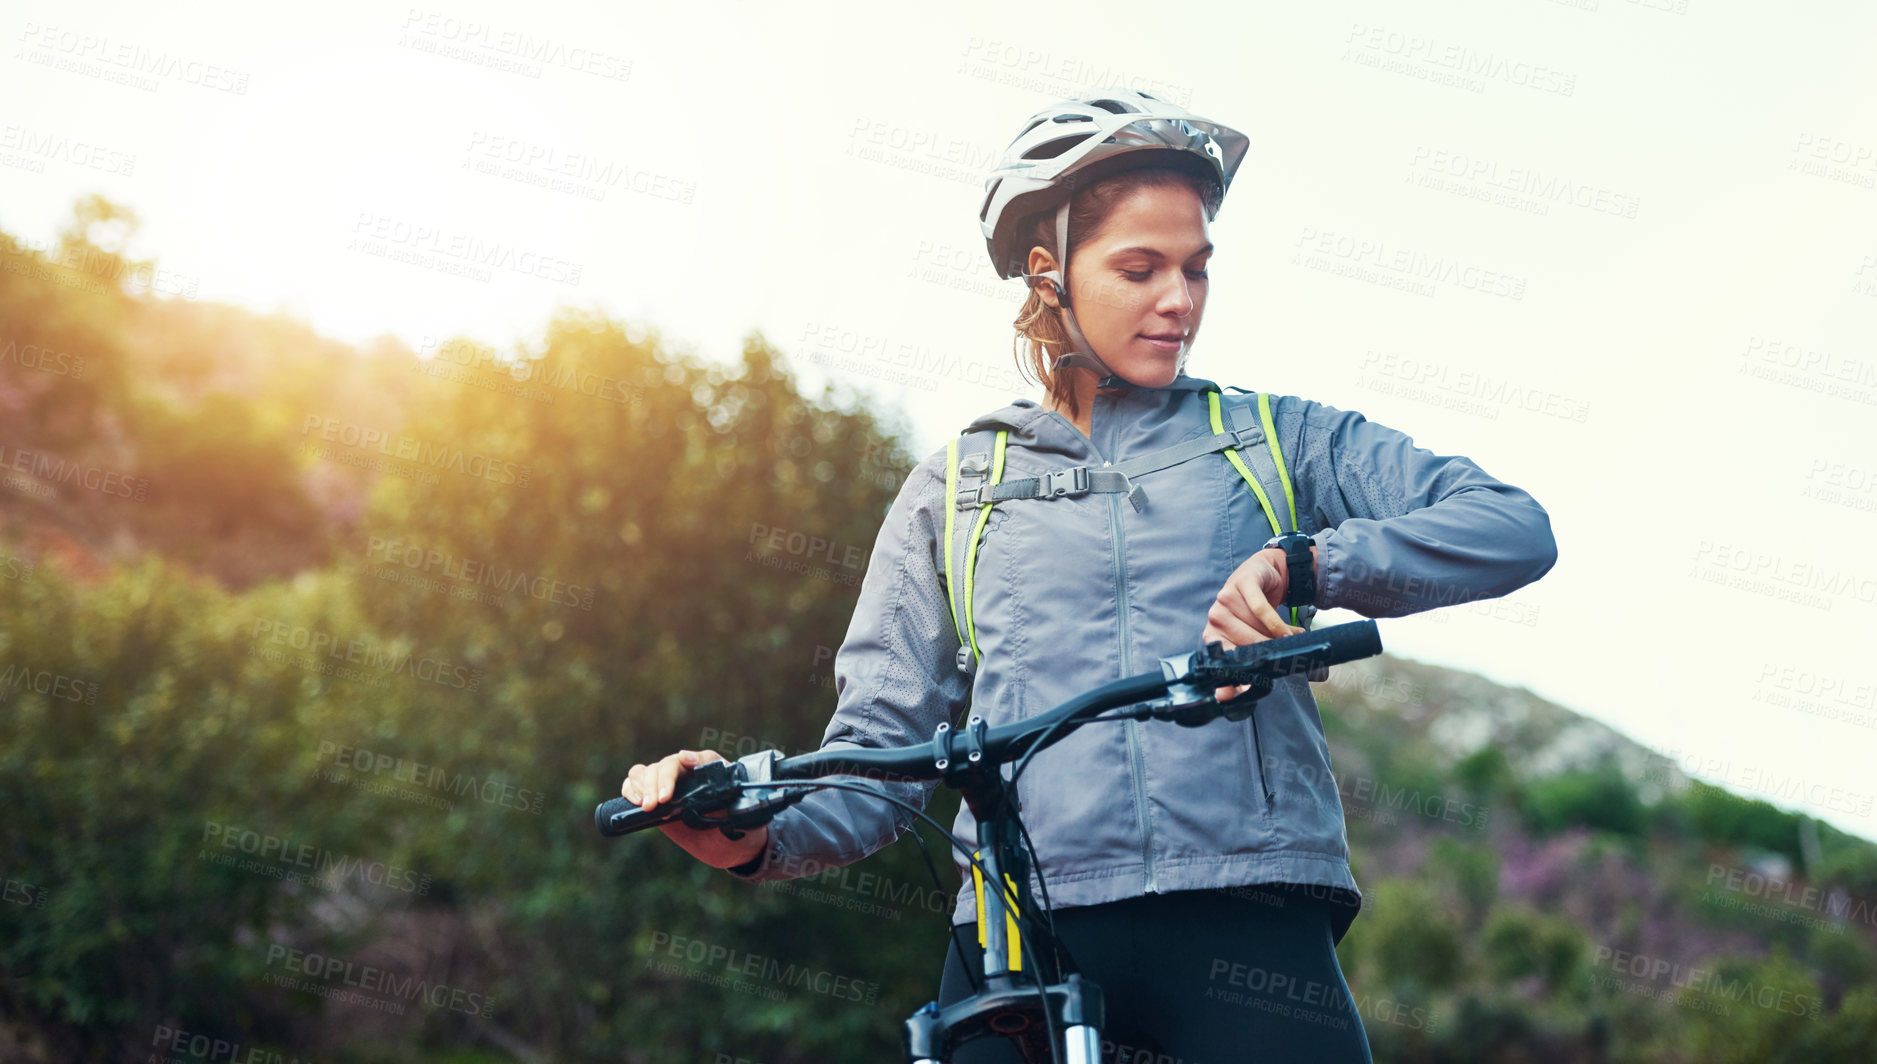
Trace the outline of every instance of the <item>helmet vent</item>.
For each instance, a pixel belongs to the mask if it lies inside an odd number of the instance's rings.
[[[1088,139],[1093,134],[1079,134],[1049,141],[1035,147],[1024,153],[1022,159],[1050,159],[1058,157],[1076,145]]]
[[[1132,109],[1117,101],[1109,99],[1091,100],[1092,105],[1103,109],[1115,114],[1126,114],[1133,113]]]

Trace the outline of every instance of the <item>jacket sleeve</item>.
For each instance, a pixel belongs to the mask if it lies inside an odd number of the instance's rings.
[[[1396,617],[1463,602],[1503,596],[1545,575],[1557,561],[1557,547],[1547,511],[1526,491],[1495,479],[1466,457],[1436,455],[1397,430],[1366,420],[1360,413],[1296,399],[1303,411],[1295,426],[1279,424],[1280,439],[1295,449],[1300,507],[1307,508],[1322,529],[1314,534],[1319,568],[1318,608],[1344,608],[1370,618]]]
[[[953,721],[969,696],[968,678],[955,665],[959,640],[942,582],[944,455],[941,451],[913,470],[890,508],[873,549],[848,631],[833,660],[837,705],[821,747],[882,747],[929,741],[939,723]],[[769,822],[769,847],[759,859],[730,870],[733,875],[756,882],[798,878],[858,861],[895,840],[913,822],[913,813],[878,798],[843,790],[813,790],[798,804],[784,810]],[[840,780],[884,790],[922,810],[935,783],[886,783],[849,776]]]

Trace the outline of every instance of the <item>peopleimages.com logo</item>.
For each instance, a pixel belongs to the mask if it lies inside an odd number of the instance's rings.
[[[134,475],[72,461],[46,453],[0,444],[0,469],[25,473],[47,484],[67,484],[109,495],[141,502],[147,498],[148,480]]]
[[[263,1045],[255,1045],[224,1037],[159,1025],[155,1030],[150,1046],[155,1052],[146,1057],[146,1064],[192,1064],[197,1061],[212,1064],[314,1064],[312,1058],[292,1056]]]
[[[61,701],[81,702],[86,705],[95,705],[99,688],[98,682],[77,679],[49,670],[36,670],[27,665],[9,664],[0,675],[0,702],[6,702],[15,691],[26,690]]]
[[[318,745],[318,763],[325,769],[403,784],[421,791],[440,792],[454,797],[475,799],[489,805],[541,814],[546,792],[516,786],[501,779],[457,771],[453,773],[439,766],[371,749],[323,740]],[[342,775],[332,782],[344,782]]]
[[[378,860],[369,860],[241,826],[206,820],[197,858],[263,876],[308,885],[335,885],[346,880],[420,896],[429,894],[432,877],[409,868]]]
[[[303,417],[301,437],[316,436],[321,441],[411,463],[428,470],[440,470],[511,486],[528,486],[532,467],[474,452],[445,443],[392,434],[383,429],[310,413]]]
[[[252,624],[250,655],[279,664],[291,664],[348,679],[378,680],[385,676],[400,675],[444,687],[472,692],[478,691],[483,670],[437,658],[416,656],[407,649],[365,637],[342,639],[329,632],[277,619],[256,619]],[[271,649],[276,646],[306,652],[306,657],[297,659]],[[381,675],[376,677],[345,666],[341,662],[363,666]]]
[[[518,568],[465,556],[401,540],[372,536],[368,541],[367,558],[384,561],[425,577],[438,576],[466,588],[486,587],[505,594],[515,592],[552,604],[572,606],[591,612],[596,592],[595,586],[576,584]]]
[[[451,986],[445,983],[271,942],[264,957],[268,973],[262,978],[272,984],[341,1000],[372,1000],[385,1011],[402,1014],[404,1003],[422,1003],[433,1009],[453,1011],[471,1016],[491,1017],[495,1003],[493,995]]]

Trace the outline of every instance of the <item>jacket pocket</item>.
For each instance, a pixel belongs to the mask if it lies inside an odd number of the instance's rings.
[[[1250,714],[1251,763],[1264,799],[1264,810],[1268,819],[1274,812],[1274,795],[1269,782],[1259,721],[1260,713],[1255,710]]]

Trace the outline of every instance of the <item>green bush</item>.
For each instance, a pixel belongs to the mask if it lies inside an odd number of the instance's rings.
[[[1554,834],[1572,827],[1582,827],[1633,837],[1641,836],[1646,820],[1644,809],[1627,779],[1615,767],[1594,770],[1565,772],[1530,784],[1525,794],[1523,813],[1532,830],[1542,835]]]
[[[1823,1014],[1821,990],[1805,971],[1787,957],[1776,955],[1767,959],[1723,958],[1704,965],[1712,974],[1690,978],[1690,987],[1682,992],[1677,1004],[1700,1011],[1704,1022],[1692,1026],[1691,1050],[1697,1059],[1724,1063],[1797,1062],[1816,1060],[1805,1043],[1817,1033]]]
[[[1440,905],[1432,890],[1424,882],[1388,879],[1374,888],[1374,912],[1361,918],[1365,952],[1383,984],[1405,1000],[1427,1000],[1430,991],[1450,987],[1462,971],[1461,931],[1452,915]]]
[[[1575,979],[1586,956],[1586,945],[1583,933],[1572,920],[1522,906],[1501,908],[1495,911],[1484,930],[1481,941],[1489,975],[1495,979],[1512,980],[1535,977],[1541,981],[1547,994],[1561,994]]]
[[[1499,871],[1498,857],[1491,848],[1483,845],[1470,845],[1451,838],[1440,838],[1433,843],[1427,868],[1428,877],[1448,888],[1459,902],[1469,927],[1476,926],[1492,908],[1498,897]]]
[[[1778,809],[1765,801],[1744,798],[1700,781],[1692,781],[1688,790],[1680,799],[1698,836],[1709,844],[1732,847],[1749,846],[1785,855],[1796,868],[1803,868],[1804,859],[1800,847],[1799,816]]]

